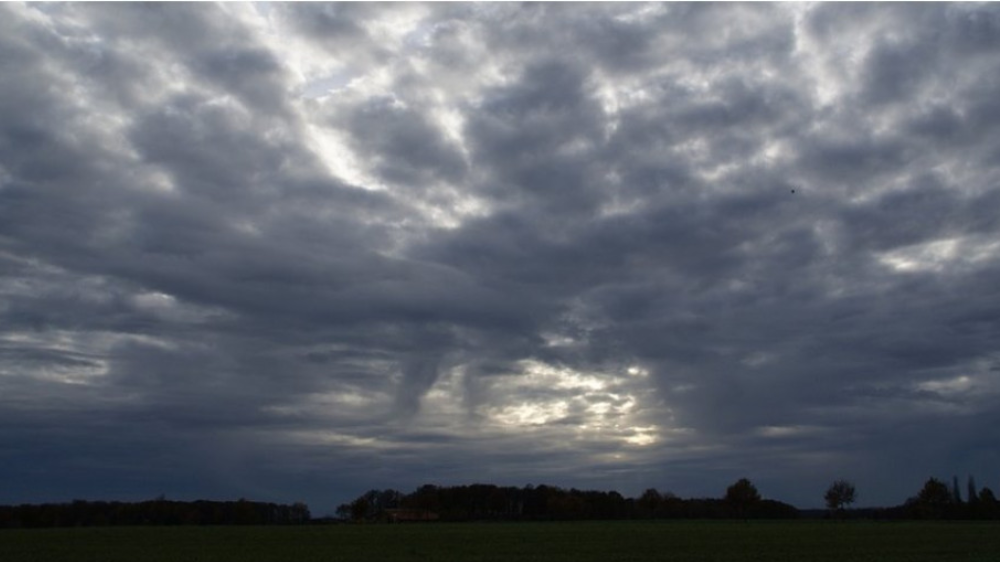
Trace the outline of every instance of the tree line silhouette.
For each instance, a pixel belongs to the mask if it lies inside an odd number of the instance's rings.
[[[970,476],[965,499],[961,495],[956,477],[951,489],[936,477],[927,480],[920,492],[898,506],[874,508],[848,509],[858,495],[854,484],[846,480],[836,480],[824,494],[827,510],[799,510],[793,506],[776,500],[763,498],[750,480],[743,478],[728,487],[722,498],[681,498],[670,492],[662,492],[650,487],[637,498],[627,498],[616,492],[570,489],[548,486],[503,487],[489,484],[450,486],[423,485],[407,495],[392,489],[368,491],[352,501],[338,506],[336,514],[340,521],[362,522],[533,520],[746,519],[791,519],[803,517],[841,519],[873,519],[888,520],[933,519],[974,520],[1000,519],[1000,504],[990,488],[977,489]]]
[[[518,487],[504,487],[488,484],[479,484],[445,487],[425,485],[407,495],[393,489],[371,490],[352,501],[337,507],[337,516],[343,520],[359,522],[383,522],[417,520],[467,521],[476,520],[593,520],[682,518],[705,519],[741,518],[748,519],[785,519],[798,517],[798,510],[792,506],[775,500],[762,499],[748,479],[742,479],[721,498],[682,499],[671,493],[648,489],[639,498],[627,498],[616,492],[569,489],[546,485]]]
[[[289,505],[249,501],[170,501],[163,498],[133,503],[77,500],[67,503],[0,505],[0,528],[148,525],[288,525],[323,522],[493,521],[693,519],[790,519],[802,517],[852,519],[903,520],[907,519],[1000,520],[1000,502],[989,487],[978,488],[969,476],[964,495],[956,477],[950,486],[937,478],[929,478],[917,494],[895,507],[848,509],[858,495],[854,484],[844,479],[833,482],[824,495],[828,510],[799,510],[790,504],[762,497],[750,480],[743,478],[728,487],[721,498],[681,498],[672,493],[649,488],[638,497],[629,499],[614,491],[568,489],[545,485],[516,487],[481,484],[453,486],[423,485],[407,495],[393,489],[371,490],[337,508],[335,518],[312,519],[308,506],[302,502]]]
[[[882,510],[873,510],[875,517],[890,519],[906,519],[995,520],[1000,519],[1000,505],[993,491],[988,486],[977,490],[974,479],[971,475],[968,479],[966,494],[963,498],[958,482],[958,478],[954,477],[951,489],[944,482],[935,478],[928,479],[918,494],[906,500],[903,505]],[[862,516],[865,510],[858,510]]]
[[[0,506],[0,528],[76,527],[89,526],[193,525],[283,525],[307,523],[312,519],[309,509],[303,502],[289,505],[249,501],[244,499],[237,501],[171,501],[162,498],[134,503],[76,500],[69,503],[29,504],[13,506]]]

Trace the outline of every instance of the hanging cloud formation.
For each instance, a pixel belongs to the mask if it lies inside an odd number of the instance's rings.
[[[865,504],[900,503],[930,475],[970,474],[996,488],[1000,390],[1000,128],[1000,11],[994,5],[379,4],[6,4],[0,7],[0,468],[5,503],[73,498],[230,497],[309,502],[318,513],[368,488],[480,481],[517,485],[532,482],[637,492],[651,486],[688,496],[719,495],[732,480],[749,475],[769,497],[814,507],[833,478],[853,478]]]

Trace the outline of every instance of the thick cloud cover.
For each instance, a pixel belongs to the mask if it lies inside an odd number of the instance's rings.
[[[814,507],[834,477],[855,480],[862,505],[899,503],[928,477],[973,474],[982,485],[1000,486],[1000,349],[1000,9],[995,5],[447,4],[137,5],[119,4],[0,5],[0,401],[0,503],[88,498],[209,497],[308,502],[320,513],[367,489],[481,481],[513,485],[539,483],[638,492],[650,486],[688,496],[719,495],[732,480],[747,475],[770,497]]]

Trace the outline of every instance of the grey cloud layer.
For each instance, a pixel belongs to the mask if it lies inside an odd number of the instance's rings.
[[[231,495],[307,499],[322,510],[367,487],[485,479],[514,484],[543,480],[635,492],[650,486],[713,496],[730,479],[749,474],[772,496],[811,506],[832,477],[854,477],[870,503],[899,502],[929,475],[996,474],[1000,254],[1000,134],[1000,12],[993,5],[420,5],[68,5],[3,5],[0,34],[0,456],[18,501],[72,496]]]

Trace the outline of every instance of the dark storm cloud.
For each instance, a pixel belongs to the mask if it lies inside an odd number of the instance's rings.
[[[591,145],[600,134],[600,107],[585,89],[586,69],[577,63],[554,60],[528,64],[514,85],[487,92],[481,106],[474,111],[466,130],[476,163],[489,167],[492,174],[491,198],[550,215],[557,229],[561,215],[577,212],[590,213],[597,202],[593,184],[588,178]]]
[[[134,44],[139,43],[139,56],[158,58],[161,64],[177,64],[202,85],[215,88],[239,99],[254,110],[269,113],[287,112],[285,95],[286,79],[282,74],[284,70],[276,54],[253,43],[253,33],[219,6],[191,6],[172,8],[162,5],[140,3],[90,8],[87,12],[94,33],[101,36],[101,42],[134,57]],[[161,66],[153,71],[175,72]],[[135,76],[127,76],[125,81],[135,81]]]
[[[367,488],[487,480],[519,486],[529,482],[619,489],[629,495],[653,485],[684,495],[718,495],[732,479],[750,475],[771,496],[811,507],[833,477],[855,478],[870,504],[899,502],[929,475],[994,474],[998,383],[998,227],[998,12],[992,5],[507,5],[69,5],[4,5],[0,32],[0,438],[4,475],[17,491],[0,502],[96,497],[231,496],[310,501],[319,513]]]
[[[345,3],[311,4],[289,3],[291,4],[275,4],[276,16],[312,42],[316,43],[329,55],[340,58],[356,57],[360,54],[360,64],[384,63],[392,53],[371,36],[365,25],[366,20],[377,16],[381,10],[376,5],[361,3]],[[401,9],[405,10],[406,6],[401,4]]]
[[[417,111],[397,109],[393,107],[391,99],[371,99],[353,111],[342,126],[354,132],[353,146],[360,153],[377,155],[377,160],[372,163],[380,177],[408,189],[424,190],[439,179],[450,182],[460,182],[465,172],[465,164],[456,147],[450,146],[438,128]],[[334,120],[333,127],[342,125]]]

